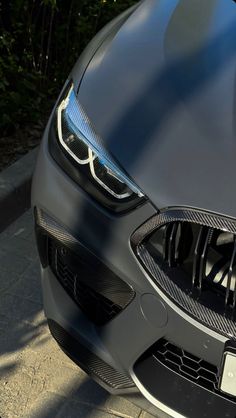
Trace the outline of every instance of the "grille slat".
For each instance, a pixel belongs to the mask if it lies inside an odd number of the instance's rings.
[[[205,277],[207,260],[207,254],[208,246],[210,243],[210,242],[212,235],[212,230],[210,227],[209,229],[207,228],[204,239],[203,248],[202,253],[200,258],[199,277],[199,289],[201,292],[202,288],[202,283]]]
[[[195,288],[199,289],[199,285],[200,269],[201,252],[202,248],[202,244],[204,232],[204,228],[205,227],[201,226],[199,232],[194,252],[193,270],[192,281],[192,285],[193,289]]]
[[[233,284],[234,288],[233,292],[231,290],[231,285],[233,274],[233,268],[235,260],[236,252],[236,239],[234,236],[234,246],[230,262],[229,271],[228,270],[227,287],[226,292],[225,303],[226,307],[231,305],[233,310],[234,308],[235,310],[236,296],[236,279]],[[230,298],[230,297],[232,293],[233,293],[232,298]],[[230,299],[232,299],[232,303],[231,301]]]
[[[168,261],[169,267],[174,267],[176,264],[176,239],[178,228],[178,223],[173,223],[171,226],[170,232],[169,239],[167,239],[168,253]]]
[[[165,260],[168,261],[169,255],[169,239],[171,232],[172,225],[170,224],[164,229],[163,242],[163,253],[162,253]]]
[[[201,301],[206,302],[206,292],[214,294],[216,300],[211,302],[211,308],[216,309],[220,302],[225,313],[231,314],[234,313],[236,304],[236,277],[233,273],[233,269],[236,261],[236,252],[235,235],[233,240],[228,235],[224,236],[224,232],[216,231],[210,227],[193,225],[192,230],[185,231],[184,236],[182,236],[184,229],[183,222],[173,222],[164,226],[166,230],[164,236],[163,243],[159,242],[159,248],[162,244],[164,257],[155,254],[155,247],[157,240],[154,233],[150,238],[148,245],[151,244],[152,248],[151,253],[161,267],[172,277],[175,272],[178,277],[177,283],[183,281],[188,285],[189,290],[187,290],[189,296]],[[189,252],[184,254],[181,248],[185,239],[189,246]],[[153,236],[155,244],[152,245]]]
[[[200,228],[195,248],[194,253],[193,267],[192,282],[193,291],[196,289],[198,293],[198,297],[201,294],[203,281],[205,279],[206,271],[207,258],[208,252],[208,247],[211,241],[213,234],[213,230],[204,226],[200,227]]]

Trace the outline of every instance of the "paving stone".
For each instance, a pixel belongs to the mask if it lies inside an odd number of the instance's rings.
[[[7,293],[5,293],[0,305],[0,315],[4,315],[10,319],[15,318],[15,320],[30,320],[38,311],[42,309],[41,304],[38,304],[32,301],[22,298],[20,294],[18,296]]]
[[[8,330],[9,330],[9,322],[10,322],[9,318],[4,315],[1,315],[0,313],[0,337],[1,339],[1,335],[6,335]],[[1,348],[0,351],[1,353]],[[1,340],[2,342],[2,339]]]
[[[20,416],[23,418],[56,418],[56,417],[60,410],[66,402],[66,397],[64,397],[55,393],[45,392],[40,396],[36,399],[36,400],[31,406],[29,410],[24,413],[25,414]],[[66,418],[68,417],[63,417]]]
[[[9,238],[14,236],[18,236],[22,238],[28,238],[28,237],[31,233],[32,235],[34,222],[32,212],[30,209],[29,211],[25,212],[21,217],[14,222],[0,234],[0,243]]]
[[[0,329],[2,325],[3,327],[3,325],[6,326],[6,325],[9,321],[9,319],[4,315],[0,315]]]
[[[109,396],[107,392],[100,386],[90,379],[84,379],[84,383],[74,395],[77,400],[93,405],[97,408],[101,403],[102,399],[103,407],[104,409],[113,413],[118,414],[123,417],[127,417],[138,418],[140,414],[141,410],[133,404],[132,404],[125,399],[117,396]]]
[[[4,253],[8,253],[16,255],[31,260],[36,260],[38,257],[36,247],[32,242],[25,239],[20,236],[15,236],[13,235],[1,243],[1,250],[5,251],[4,252]]]
[[[8,291],[11,294],[16,296],[21,295],[21,297],[35,302],[38,304],[42,305],[42,293],[39,287],[41,286],[40,281],[40,272],[38,260],[30,265],[25,271],[23,277],[16,281],[13,285],[9,286]]]
[[[89,418],[118,418],[121,416],[107,413],[102,410],[96,409],[89,406],[67,398],[67,396],[62,396],[55,393],[49,392],[44,392],[37,400],[33,405],[30,411],[24,415],[24,418]]]
[[[121,416],[119,415],[115,415],[105,412],[104,410],[100,410],[92,408],[86,405],[81,404],[75,401],[71,401],[73,402],[66,402],[66,403],[61,410],[57,415],[56,418],[109,418],[116,418]]]
[[[0,273],[1,281],[5,279],[7,279],[7,274],[12,273],[14,273],[18,275],[22,274],[30,264],[30,260],[25,257],[21,256],[18,255],[14,253],[14,249],[10,250],[12,251],[4,251],[0,253]]]
[[[17,283],[21,276],[18,274],[14,272],[4,271],[6,272],[1,271],[1,265],[0,267],[0,289],[1,295],[5,290],[6,292],[9,288]]]
[[[7,355],[12,352],[16,352],[20,353],[28,346],[33,342],[31,341],[36,341],[38,337],[42,334],[42,328],[33,325],[33,323],[29,323],[22,321],[9,321],[1,335],[0,354],[1,358],[4,354]]]
[[[143,411],[140,416],[139,418],[155,418],[155,417],[147,412]]]
[[[1,384],[0,389],[0,408],[1,414],[4,414],[3,417],[11,417],[13,413],[17,410],[18,416],[22,415],[25,408],[27,402],[29,389],[31,384],[31,376],[27,373],[17,372],[14,376],[7,380],[5,379],[3,384]]]

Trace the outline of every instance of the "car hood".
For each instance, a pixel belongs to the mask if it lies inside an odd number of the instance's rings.
[[[157,208],[173,206],[190,206],[220,213],[231,216],[236,216],[236,199],[234,195],[236,174],[236,6],[232,0],[145,0],[126,21],[112,40],[103,43],[91,61],[83,78],[78,95],[80,101],[96,130],[103,140],[107,148]]]

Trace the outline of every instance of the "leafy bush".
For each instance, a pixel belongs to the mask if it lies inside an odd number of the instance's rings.
[[[136,2],[135,0],[41,0],[0,0],[0,23],[3,29],[0,36],[0,127],[2,134],[8,134],[22,126],[32,123],[46,116],[56,95],[72,66],[87,43],[102,26],[118,14]]]

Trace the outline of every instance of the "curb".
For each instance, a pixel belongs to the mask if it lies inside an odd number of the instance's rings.
[[[0,233],[27,210],[30,206],[31,184],[32,176],[35,165],[39,147],[29,152],[9,167],[0,173]]]

